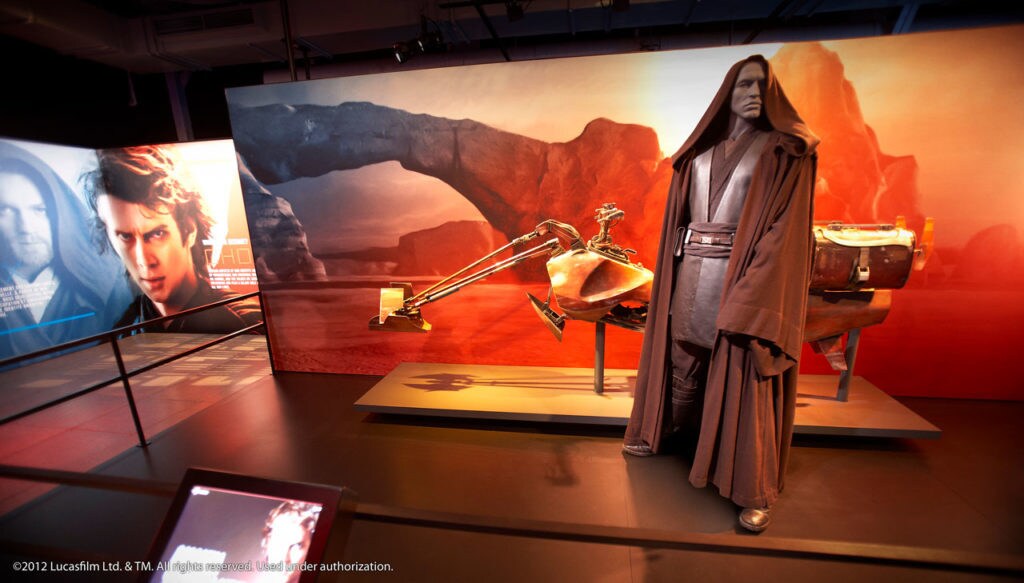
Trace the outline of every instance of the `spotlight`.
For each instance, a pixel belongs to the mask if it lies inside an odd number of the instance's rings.
[[[520,20],[524,17],[524,10],[522,5],[519,0],[509,0],[505,2],[508,21],[513,22]]]
[[[444,40],[440,32],[424,32],[415,42],[419,50],[424,53],[433,52],[441,52],[445,50]]]
[[[402,42],[398,42],[393,45],[394,57],[399,64],[402,64],[406,62],[411,58],[413,53],[408,43]]]
[[[419,36],[407,41],[400,41],[393,44],[393,52],[397,63],[402,64],[418,54],[446,52],[447,48],[443,34],[437,23],[421,15],[421,30]],[[434,30],[430,30],[431,25]]]

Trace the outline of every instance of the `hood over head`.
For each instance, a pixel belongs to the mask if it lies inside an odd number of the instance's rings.
[[[46,204],[53,242],[53,257],[51,267],[61,280],[78,284],[79,288],[95,294],[97,300],[106,298],[113,288],[115,271],[111,268],[113,264],[100,256],[91,239],[91,218],[84,204],[61,177],[42,159],[25,149],[7,141],[0,140],[0,172],[9,172],[23,175],[37,186]]]
[[[701,150],[712,145],[725,137],[732,112],[730,107],[732,92],[740,71],[744,65],[753,62],[759,63],[764,67],[766,78],[762,100],[762,112],[757,124],[764,129],[773,129],[794,138],[785,144],[796,155],[808,155],[813,153],[820,140],[805,124],[785,94],[768,61],[762,55],[753,55],[734,64],[728,71],[722,84],[708,108],[689,137],[673,157],[673,165],[678,166],[684,154],[692,150]]]

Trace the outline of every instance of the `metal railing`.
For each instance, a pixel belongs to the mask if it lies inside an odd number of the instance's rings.
[[[362,521],[491,535],[612,545],[630,547],[820,561],[830,563],[850,563],[1018,577],[1024,576],[1024,560],[1020,556],[1001,553],[831,540],[737,536],[640,527],[574,523],[526,518],[475,515],[371,503],[356,503],[351,517]],[[0,477],[154,496],[173,497],[177,484],[142,479],[25,467],[0,465]],[[0,548],[25,556],[58,560],[104,560],[123,561],[131,557],[88,554],[62,548],[26,544],[0,537]]]
[[[112,330],[0,361],[0,371],[8,366],[76,348],[109,342],[113,351],[119,374],[68,394],[0,419],[0,425],[19,419],[96,391],[120,380],[123,386],[141,448],[149,444],[142,427],[129,379],[135,376],[219,344],[243,334],[251,332],[265,325],[265,314],[263,307],[261,292],[257,291],[246,294],[235,296],[166,316],[118,328]],[[139,330],[231,303],[243,301],[253,297],[260,298],[260,308],[263,318],[258,322],[191,348],[160,359],[130,371],[126,368],[118,340],[121,336],[128,336]],[[268,338],[268,353],[270,347]]]

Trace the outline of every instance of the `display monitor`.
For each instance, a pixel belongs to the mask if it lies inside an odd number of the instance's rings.
[[[315,580],[339,506],[344,497],[344,488],[273,480],[207,470],[188,469],[147,558],[148,567],[138,580],[155,583],[233,581],[286,582],[309,582]]]

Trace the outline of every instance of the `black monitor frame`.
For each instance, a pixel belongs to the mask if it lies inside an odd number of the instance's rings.
[[[180,483],[177,492],[146,557],[146,561],[155,568],[165,553],[194,487],[204,487],[237,492],[241,494],[308,502],[322,505],[305,559],[305,563],[322,563],[330,536],[340,513],[344,513],[339,526],[345,530],[349,528],[354,508],[354,494],[351,490],[340,487],[270,479],[199,468],[189,468]],[[299,581],[303,583],[312,583],[320,572],[316,568],[302,571]],[[158,572],[139,572],[138,582],[151,581]],[[344,539],[348,537],[346,532],[337,538]]]

